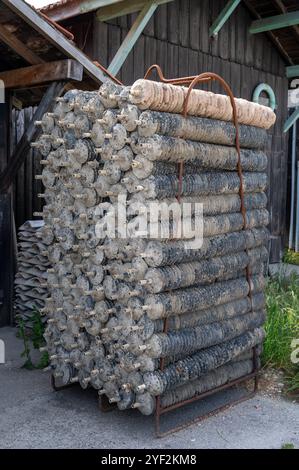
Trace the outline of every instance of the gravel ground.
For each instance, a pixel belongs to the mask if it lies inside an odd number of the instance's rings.
[[[255,397],[185,429],[161,439],[157,439],[154,434],[154,423],[152,417],[145,417],[135,410],[120,412],[116,410],[104,414],[98,409],[97,395],[94,390],[83,391],[77,386],[58,392],[51,391],[49,374],[36,370],[30,371],[20,368],[22,361],[19,354],[22,350],[22,342],[17,339],[13,328],[1,328],[0,339],[5,340],[6,352],[6,363],[0,366],[0,448],[93,448],[102,449],[125,448],[159,448],[163,449],[222,448],[236,449],[253,448],[278,448],[287,443],[299,449],[299,405],[279,397],[268,396],[264,393],[258,393]],[[178,410],[163,422],[163,426],[178,424],[189,415],[195,416],[203,410],[207,411],[216,404],[224,404],[227,394],[222,394],[185,410]]]

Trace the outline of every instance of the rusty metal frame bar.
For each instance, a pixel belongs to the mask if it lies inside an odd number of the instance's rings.
[[[165,408],[160,408],[160,412],[155,414],[155,430],[157,438],[161,438],[173,433],[179,431],[204,420],[236,405],[253,397],[258,389],[258,369],[249,374],[233,381],[227,383],[195,396],[193,398],[185,400]],[[164,432],[161,432],[161,416],[165,414],[178,409],[189,404],[199,401],[220,392],[231,388],[236,385],[239,385],[248,381],[254,378],[254,383],[253,390],[246,393],[241,397],[233,400],[210,411],[201,415],[196,418],[176,427]]]
[[[60,391],[66,389],[67,389],[77,384],[73,383],[69,383],[65,385],[59,386],[56,385],[55,378],[53,374],[51,374],[51,380],[50,378],[51,384],[51,386],[54,391]]]
[[[161,407],[161,396],[156,396],[155,426],[156,436],[160,438],[178,431],[218,413],[228,408],[252,397],[258,389],[258,373],[257,346],[253,348],[253,371],[249,374],[210,390],[197,395],[190,399],[184,400],[165,408]],[[195,402],[219,392],[230,388],[235,385],[243,383],[254,378],[254,387],[253,391],[236,400],[234,400],[184,424],[173,428],[166,432],[161,433],[160,423],[162,415],[191,403]],[[212,80],[218,81],[225,90],[230,99],[233,112],[233,120],[236,130],[236,148],[238,155],[238,160],[237,169],[240,180],[240,188],[239,192],[241,200],[241,211],[243,218],[243,229],[246,230],[246,210],[244,204],[243,177],[240,155],[239,132],[236,107],[234,97],[228,84],[219,75],[212,73],[205,73],[195,76],[183,77],[171,79],[166,79],[159,65],[155,64],[148,68],[143,79],[147,79],[151,73],[155,70],[161,82],[176,85],[190,84],[185,98],[182,115],[186,118],[188,110],[188,102],[191,92],[195,85]],[[178,167],[179,189],[177,198],[180,202],[183,174],[183,162],[179,162]],[[249,295],[252,310],[251,275],[248,265],[246,268],[246,276],[249,287]],[[168,318],[164,318],[163,333],[167,333],[168,329]],[[160,358],[160,370],[163,371],[164,367],[164,358]]]

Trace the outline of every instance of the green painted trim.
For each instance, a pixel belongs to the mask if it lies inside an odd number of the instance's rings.
[[[126,0],[124,1],[120,1],[116,3],[108,5],[109,6],[99,8],[96,12],[96,18],[100,21],[107,21],[111,19],[129,14],[136,12],[140,12],[145,6],[151,5],[151,0]],[[158,5],[168,3],[174,0],[154,0]]]
[[[299,65],[296,65],[292,66],[286,67],[286,76],[289,78],[299,77]]]
[[[271,86],[266,83],[260,83],[255,89],[252,96],[252,100],[257,103],[259,103],[259,99],[260,95],[262,92],[266,92],[268,94],[270,102],[270,106],[272,110],[275,110],[277,106],[276,105],[276,99],[275,94]]]
[[[284,133],[288,131],[294,124],[298,119],[299,117],[299,107],[297,107],[293,113],[289,116],[284,125],[283,130]]]
[[[241,1],[242,0],[229,0],[225,7],[224,8],[217,17],[209,29],[209,36],[216,36],[222,27],[226,22],[237,7]]]
[[[89,12],[95,10],[99,8],[103,8],[117,3],[121,4],[123,0],[91,0],[87,1],[81,2],[79,6],[81,13],[84,13]]]
[[[283,28],[290,26],[299,24],[299,11],[296,11],[288,13],[260,19],[253,21],[248,31],[252,34]]]
[[[118,73],[129,54],[132,49],[140,36],[146,25],[152,16],[158,5],[154,0],[145,5],[139,14],[127,35],[111,62],[107,70],[114,76]]]

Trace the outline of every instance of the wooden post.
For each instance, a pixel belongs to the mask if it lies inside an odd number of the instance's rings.
[[[0,194],[0,274],[0,327],[8,325],[12,323],[13,313],[12,309],[13,289],[14,267],[14,262],[12,236],[12,196],[10,192],[6,194]],[[7,98],[5,102],[0,102],[0,169],[3,169],[7,164],[9,152],[9,148],[8,144],[9,140],[9,104]]]
[[[0,176],[0,192],[5,192],[9,189],[18,170],[22,164],[27,153],[30,148],[30,143],[37,138],[42,129],[34,125],[35,120],[41,120],[44,113],[50,110],[54,103],[54,99],[61,94],[64,87],[64,82],[54,82],[49,86],[38,107],[34,116],[27,129],[24,133],[19,143],[16,148],[14,153],[11,157],[7,166]]]
[[[146,25],[154,13],[158,5],[155,1],[149,1],[143,8],[139,14],[127,35],[114,57],[109,66],[108,71],[112,74],[116,76],[129,54],[132,49],[140,36]]]
[[[241,0],[229,0],[225,7],[224,8],[220,13],[213,23],[209,29],[209,36],[216,36],[222,27],[230,17],[235,10],[239,4]]]

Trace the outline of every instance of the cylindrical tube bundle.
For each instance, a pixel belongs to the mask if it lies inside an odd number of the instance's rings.
[[[207,309],[191,311],[181,315],[173,315],[168,318],[167,327],[168,331],[178,330],[186,328],[192,328],[198,326],[229,319],[239,315],[244,315],[252,310],[262,310],[265,305],[265,298],[264,294],[256,289],[251,299],[247,296],[243,298],[237,299],[226,303],[211,307]],[[163,332],[164,322],[163,320],[154,320],[154,333]]]
[[[198,212],[198,205],[201,204],[203,215],[207,216],[223,214],[239,212],[241,211],[241,199],[239,194],[229,194],[225,195],[219,195],[204,197],[193,196],[187,197],[182,197],[180,200],[180,208],[188,206],[192,217]],[[151,209],[156,206],[161,213],[161,218],[165,209],[166,216],[171,210],[178,207],[178,202],[177,198],[164,199],[162,203],[158,200],[149,200],[140,198],[138,193],[136,197],[133,197],[127,201],[127,213],[128,219],[141,213],[144,214],[150,214]],[[267,204],[267,197],[265,193],[261,192],[255,193],[245,193],[243,200],[244,206],[246,210],[261,209],[265,209]],[[172,218],[174,218],[176,214],[173,210]],[[181,213],[180,209],[177,213]]]
[[[141,137],[150,137],[155,134],[164,135],[181,138],[189,140],[231,146],[235,146],[236,130],[233,122],[227,122],[215,119],[204,118],[192,116],[184,117],[180,114],[152,111],[148,110],[141,113],[138,122],[138,132]],[[257,127],[245,125],[239,125],[239,139],[241,148],[264,149],[267,142],[267,134],[266,130]]]
[[[186,385],[165,393],[161,398],[161,405],[164,407],[170,406],[180,401],[186,400],[196,395],[220,386],[244,376],[250,374],[254,368],[252,360],[244,360],[246,361],[232,362],[227,364],[205,374],[198,380],[193,381]]]
[[[172,137],[155,135],[149,138],[139,138],[135,145],[140,154],[152,161],[158,160],[172,162],[182,162],[191,163],[202,170],[207,169],[228,170],[235,171],[238,160],[238,154],[235,147],[224,146],[198,142],[190,141]],[[267,156],[263,151],[247,149],[241,149],[240,154],[242,166],[245,171],[262,171],[266,169],[267,165]]]
[[[230,300],[241,298],[249,294],[249,284],[245,278],[216,283],[210,286],[185,288],[186,289],[178,289],[172,292],[165,292],[157,294],[152,294],[145,297],[145,309],[151,319],[165,318],[173,314],[180,314],[185,313],[194,309],[204,309],[227,302]],[[253,292],[257,286],[264,285],[264,280],[262,276],[253,276],[251,280],[252,285],[251,288]]]
[[[145,236],[149,239],[158,239],[162,240],[177,239],[181,239],[188,240],[203,237],[208,237],[235,232],[244,228],[244,218],[242,214],[238,212],[236,213],[224,214],[215,216],[205,217],[202,220],[199,214],[196,219],[189,216],[190,215],[183,216],[179,213],[177,218],[172,221],[166,220],[157,221],[159,213],[154,214],[155,220],[151,220],[147,223],[147,216],[139,216],[131,220],[128,225],[128,234],[135,233],[138,228],[145,228]],[[246,228],[251,229],[269,225],[269,212],[265,209],[258,210],[246,211],[245,218]]]
[[[182,360],[168,366],[162,371],[158,370],[144,374],[144,382],[146,390],[153,395],[160,395],[171,389],[195,379],[208,372],[227,363],[246,350],[255,346],[261,342],[264,336],[264,331],[260,328],[256,328],[228,341],[202,350]]]
[[[145,287],[149,293],[157,293],[168,290],[172,290],[186,287],[198,284],[210,283],[215,281],[228,273],[244,269],[248,266],[252,267],[260,261],[265,263],[268,255],[266,247],[249,250],[248,252],[240,252],[222,257],[214,258],[207,260],[184,263],[173,266],[167,266],[159,268],[150,268],[145,275]]]
[[[226,172],[209,172],[201,174],[187,175],[182,178],[181,196],[190,196],[195,195],[200,196],[226,194],[235,194],[239,192],[240,186],[240,178],[236,173]],[[180,190],[180,185],[178,177],[173,175],[151,176],[143,180],[140,186],[136,184],[133,190],[142,192],[146,198],[150,198],[163,199],[177,196]],[[265,191],[267,184],[267,175],[264,173],[244,173],[243,178],[243,186],[245,193],[252,192],[258,192]]]
[[[180,86],[140,79],[133,84],[130,90],[130,99],[132,103],[137,105],[141,109],[148,109],[176,113],[182,113],[186,95],[188,91],[188,88]],[[200,90],[194,88],[190,94],[187,109],[187,115],[203,116],[226,121],[233,121],[233,116],[231,102],[228,96]],[[276,116],[271,108],[264,106],[238,98],[235,101],[237,112],[237,116],[239,124],[246,124],[269,129],[275,122]]]
[[[201,376],[199,379],[193,380],[183,385],[168,391],[161,395],[161,407],[166,408],[186,400],[191,399],[203,393],[231,382],[252,373],[254,369],[252,358],[235,362],[232,361],[209,372]],[[136,395],[134,408],[138,408],[141,413],[145,415],[149,415],[153,414],[156,408],[156,401],[154,396],[147,392]],[[258,359],[258,369],[260,366],[260,362]]]
[[[178,240],[170,240],[166,242],[156,241],[150,241],[147,245],[144,252],[141,254],[150,267],[155,267],[175,264],[185,262],[211,258],[217,256],[222,256],[239,251],[256,247],[266,244],[269,235],[267,229],[263,227],[259,228],[248,229],[244,231],[228,233],[219,235],[209,238],[204,238],[202,246],[198,249],[188,249],[184,241]]]
[[[223,321],[181,330],[177,332],[172,332],[156,334],[151,337],[148,344],[147,354],[154,358],[165,357],[183,353],[187,355],[199,350],[222,342],[231,339],[244,333],[248,330],[261,326],[264,322],[265,318],[265,313],[261,311],[254,311],[247,314]]]

